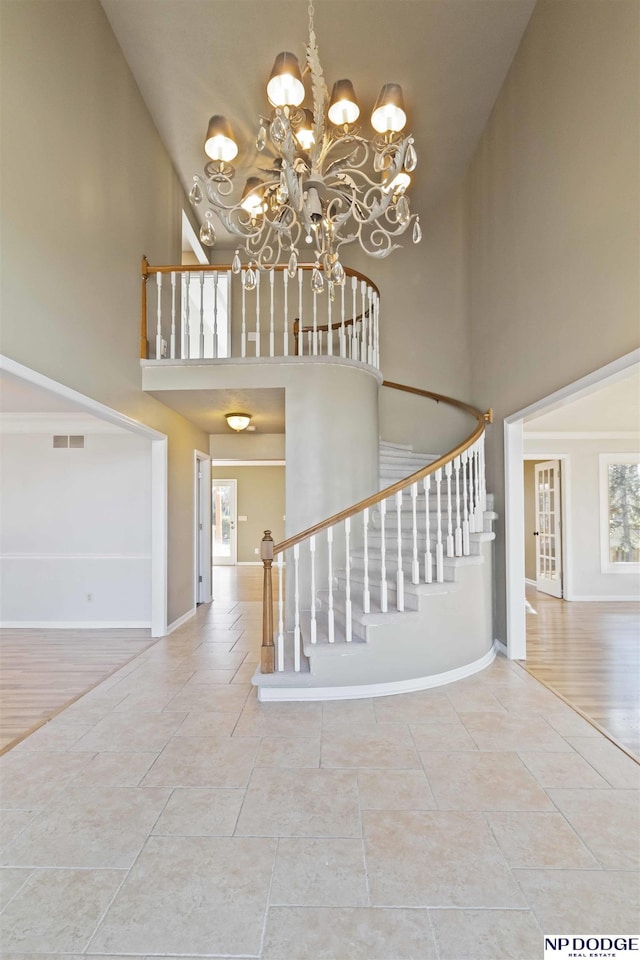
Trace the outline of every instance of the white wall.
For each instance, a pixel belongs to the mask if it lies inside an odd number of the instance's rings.
[[[76,624],[149,626],[151,613],[151,442],[124,433],[120,435],[86,434],[84,449],[53,449],[51,435],[18,434],[0,436],[2,471],[0,482],[0,554],[2,566],[0,617],[4,624]]]
[[[467,175],[469,245],[468,304],[471,326],[472,396],[478,406],[495,408],[487,453],[488,478],[499,513],[504,513],[503,419],[636,348],[640,339],[639,221],[640,147],[638,96],[640,21],[637,0],[538,1]],[[496,549],[498,638],[505,640],[505,566],[504,521],[499,522]]]
[[[193,449],[208,449],[208,436],[179,415],[142,391],[139,361],[141,283],[140,264],[143,253],[154,263],[180,262],[182,209],[190,206],[98,0],[22,0],[16,3],[0,3],[2,144],[1,162],[2,243],[1,352],[12,359],[168,435],[168,621],[174,621],[193,607],[193,540],[194,536]]]
[[[563,588],[565,599],[574,600],[640,599],[640,573],[602,573],[601,568],[600,527],[600,478],[599,453],[638,452],[638,441],[615,439],[577,440],[568,438],[563,440],[535,439],[524,434],[524,451],[528,454],[544,454],[537,459],[552,459],[555,454],[568,454],[569,480],[566,490],[569,516],[562,519],[570,532],[567,544],[567,554],[564,559]],[[566,475],[561,482],[567,484]]]

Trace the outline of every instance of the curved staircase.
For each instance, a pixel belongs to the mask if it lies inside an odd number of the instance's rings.
[[[274,672],[257,671],[253,679],[261,700],[347,699],[418,690],[459,679],[484,667],[496,656],[492,636],[492,582],[493,500],[484,491],[484,422],[491,418],[452,400],[477,417],[479,426],[467,441],[445,456],[414,451],[410,446],[382,441],[379,450],[380,494],[290,540],[274,547],[266,540],[265,583],[270,582],[271,553],[276,557],[279,588],[275,616]],[[308,603],[301,601],[301,544],[309,542]],[[339,563],[334,560],[339,524],[345,524],[346,549]],[[324,573],[320,574],[321,536],[326,535]],[[286,602],[283,594],[293,592],[295,603]],[[428,392],[397,387],[430,397]],[[268,644],[271,627],[267,624],[265,638]],[[361,518],[360,530],[353,522]]]

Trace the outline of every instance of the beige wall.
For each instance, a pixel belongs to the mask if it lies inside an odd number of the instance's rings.
[[[471,322],[472,397],[479,406],[493,406],[497,418],[491,430],[487,461],[489,485],[496,494],[496,509],[503,513],[503,457],[502,418],[636,348],[639,341],[639,178],[638,77],[640,8],[636,0],[539,0],[467,175],[469,255],[468,309]],[[500,524],[497,547],[497,636],[504,641],[504,524]]]
[[[259,557],[255,552],[259,547],[264,534],[264,530],[270,528],[275,542],[280,542],[285,539],[285,466],[231,466],[223,467],[213,464],[212,469],[212,479],[237,479],[237,559],[238,563],[259,562]],[[243,516],[247,518],[243,521],[239,518]]]
[[[179,262],[181,210],[184,199],[181,187],[99,3],[95,0],[43,2],[25,0],[1,4],[2,122],[2,354],[169,435],[169,623],[193,606],[193,448],[208,449],[207,436],[156,400],[142,393],[139,362],[140,258],[145,253],[152,262]]]

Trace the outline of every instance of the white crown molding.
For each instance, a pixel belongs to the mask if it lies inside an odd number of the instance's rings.
[[[611,440],[617,439],[626,440],[633,440],[640,439],[640,431],[534,431],[525,429],[523,436],[525,441],[530,440]]]
[[[123,436],[130,432],[114,424],[83,413],[0,413],[0,433],[10,435],[26,434],[47,435],[74,435],[103,434]]]

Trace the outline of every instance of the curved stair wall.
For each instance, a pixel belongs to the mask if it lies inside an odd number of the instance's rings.
[[[492,501],[486,494],[484,462],[484,429],[491,416],[450,398],[391,382],[384,385],[462,409],[476,420],[475,428],[463,442],[443,456],[416,453],[403,445],[381,444],[380,468],[382,491],[276,545],[267,532],[261,548],[265,574],[262,663],[254,679],[261,699],[319,699],[378,695],[436,685],[479,670],[494,657],[492,634]],[[271,569],[275,568],[275,597]]]

